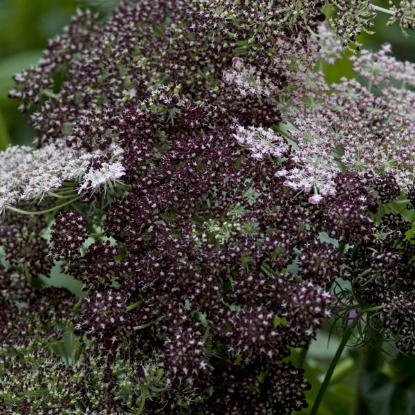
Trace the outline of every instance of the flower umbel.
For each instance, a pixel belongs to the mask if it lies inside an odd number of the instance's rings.
[[[4,413],[73,414],[161,414],[240,415],[287,414],[307,408],[306,392],[310,387],[296,349],[306,350],[326,321],[335,318],[340,305],[358,310],[359,318],[367,314],[374,326],[355,323],[344,330],[348,337],[356,326],[362,333],[377,329],[404,350],[413,350],[413,318],[403,319],[413,303],[413,239],[409,224],[398,211],[412,198],[415,166],[414,125],[415,94],[406,87],[413,84],[414,65],[395,61],[386,45],[377,53],[364,51],[352,59],[358,79],[343,79],[330,86],[315,68],[320,58],[332,63],[358,34],[370,26],[375,12],[367,0],[344,5],[330,0],[332,29],[318,24],[324,19],[322,1],[143,0],[121,2],[105,21],[88,11],[80,11],[61,36],[50,42],[39,65],[16,76],[17,86],[10,95],[23,101],[22,110],[34,109],[30,120],[37,133],[37,147],[11,147],[0,155],[0,241],[0,307],[6,318],[0,321],[0,408]],[[62,70],[64,80],[55,86],[56,73]],[[338,300],[331,289],[340,286]],[[62,286],[70,288],[77,296],[69,294]],[[28,205],[37,200],[37,211]],[[318,412],[319,397],[312,413]]]

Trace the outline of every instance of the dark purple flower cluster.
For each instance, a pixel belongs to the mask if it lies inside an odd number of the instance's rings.
[[[51,241],[52,245],[50,251],[54,258],[60,259],[60,257],[70,258],[74,259],[80,257],[80,248],[85,241],[89,236],[89,234],[85,228],[87,218],[84,216],[80,216],[73,211],[69,211],[61,214],[57,217],[51,229]]]
[[[5,406],[23,414],[36,409],[40,413],[111,413],[130,410],[151,414],[184,411],[203,414],[287,414],[307,407],[303,392],[309,388],[301,370],[286,362],[292,348],[307,347],[325,317],[330,317],[335,300],[329,290],[336,279],[353,277],[382,260],[392,271],[399,255],[409,257],[412,248],[402,240],[399,246],[368,256],[374,224],[369,214],[381,199],[397,197],[392,178],[375,178],[373,183],[352,173],[338,172],[323,200],[315,204],[302,190],[292,188],[278,172],[294,176],[299,169],[290,146],[284,147],[283,158],[268,156],[259,161],[233,137],[245,127],[265,131],[282,121],[279,97],[299,99],[295,92],[315,64],[316,42],[308,35],[322,18],[322,2],[146,0],[136,3],[123,1],[103,27],[90,12],[79,13],[62,36],[50,43],[40,64],[15,78],[20,85],[10,95],[24,101],[23,109],[40,104],[30,119],[38,134],[38,147],[63,138],[68,146],[88,152],[109,151],[114,143],[119,147],[125,185],[114,192],[114,182],[106,181],[108,192],[98,192],[64,208],[51,227],[49,246],[45,237],[46,223],[9,214],[2,219],[1,234],[11,272],[48,275],[53,259],[59,260],[63,272],[82,281],[86,298],[59,323],[78,338],[84,353],[63,366],[47,360],[43,352],[31,354],[30,367],[0,362],[0,372],[41,368],[42,377],[53,370],[69,380],[58,386],[75,392],[61,395],[61,402],[54,394],[57,379],[42,383],[42,399],[3,401]],[[356,287],[360,300],[371,304],[380,301],[368,284]],[[326,240],[357,244],[349,262],[336,244]],[[65,68],[67,77],[59,91],[52,91],[55,71]],[[111,154],[91,162],[91,170],[107,167]],[[393,271],[381,275],[383,285],[392,284]],[[53,304],[44,289],[26,295],[46,296],[44,301]],[[34,331],[37,337],[47,329],[41,326]]]
[[[384,333],[386,338],[395,340],[398,348],[405,352],[413,352],[415,348],[413,336],[415,328],[415,317],[413,311],[414,293],[414,282],[413,278],[414,268],[415,247],[413,234],[407,234],[411,229],[411,224],[399,215],[390,213],[383,216],[374,233],[375,237],[370,241],[359,243],[348,254],[348,262],[353,272],[354,283],[353,285],[355,297],[362,305],[377,310],[372,317],[372,324],[377,324]]]
[[[36,278],[39,274],[48,275],[53,263],[48,256],[48,244],[46,239],[42,234],[48,224],[43,216],[21,217],[7,211],[0,225],[0,240],[5,252],[5,259],[14,267],[27,276]]]
[[[238,414],[243,413],[257,415],[269,413],[280,415],[287,414],[285,407],[298,411],[307,406],[302,392],[309,389],[310,385],[302,379],[303,370],[294,367],[288,363],[284,363],[270,368],[258,365],[249,365],[242,367],[237,364],[229,364],[224,372],[214,373],[212,377],[217,394],[203,403],[203,414],[212,415],[223,413],[224,402],[229,409],[227,413]],[[252,377],[252,373],[256,373],[256,377]]]

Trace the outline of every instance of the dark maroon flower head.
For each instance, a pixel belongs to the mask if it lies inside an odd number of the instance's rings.
[[[281,111],[291,102],[299,117],[307,115],[305,98],[299,95],[315,65],[319,45],[310,38],[322,16],[323,1],[256,2],[171,0],[143,0],[139,2],[123,1],[103,26],[91,12],[81,12],[68,27],[64,35],[51,42],[39,65],[17,77],[18,86],[10,95],[23,101],[23,109],[38,106],[30,121],[38,133],[38,146],[49,145],[59,139],[87,154],[100,150],[104,155],[91,161],[90,170],[108,166],[113,144],[119,147],[125,186],[89,195],[54,219],[50,247],[40,235],[46,224],[30,219],[20,222],[9,216],[0,230],[12,271],[24,271],[25,264],[37,275],[51,269],[50,257],[61,261],[61,271],[82,281],[85,295],[69,317],[62,312],[60,323],[79,339],[85,360],[66,369],[46,361],[42,367],[72,380],[65,387],[78,396],[73,402],[49,400],[55,410],[92,407],[94,411],[138,410],[143,398],[138,391],[146,391],[147,413],[175,411],[182,402],[203,414],[286,414],[306,408],[304,393],[309,387],[301,370],[286,362],[292,348],[307,347],[335,306],[330,289],[338,278],[349,278],[371,267],[375,286],[358,284],[355,291],[363,303],[376,303],[389,297],[394,305],[413,268],[404,264],[413,251],[401,238],[399,245],[372,242],[375,225],[368,212],[375,203],[394,200],[399,190],[392,176],[375,177],[370,185],[356,173],[345,173],[336,168],[321,182],[307,176],[306,162],[298,162],[298,152],[276,128],[288,116]],[[281,176],[283,166],[289,176],[301,170],[317,192],[330,179],[329,191],[313,198],[301,187]],[[252,154],[235,135],[261,133],[255,144],[280,146],[273,152]],[[397,238],[404,235],[404,226],[385,216],[383,225]],[[361,18],[349,31],[339,23],[336,30],[347,41],[358,33],[363,24]],[[54,91],[53,75],[64,67],[67,75],[59,91]],[[393,308],[383,324],[393,331],[401,315]],[[326,109],[324,122],[337,128],[338,114]],[[12,409],[26,413],[32,402],[18,401]],[[339,247],[354,243],[357,249],[346,258]],[[329,140],[324,150],[331,156],[333,143]],[[17,308],[7,302],[8,317]],[[31,297],[22,281],[21,295]],[[17,248],[24,248],[26,254],[16,257]],[[346,106],[335,94],[329,99]],[[314,118],[309,123],[320,132]],[[75,380],[84,375],[84,386]],[[33,360],[44,359],[41,353]]]
[[[61,259],[68,258],[75,259],[81,255],[80,248],[89,236],[89,233],[86,229],[86,223],[87,219],[85,215],[80,215],[73,211],[68,211],[60,214],[56,219],[51,229],[51,241],[52,245],[50,251],[54,258]]]

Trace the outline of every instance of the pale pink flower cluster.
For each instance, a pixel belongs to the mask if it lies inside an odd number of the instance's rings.
[[[309,198],[310,203],[316,204],[324,200],[325,197],[335,194],[335,184],[334,179],[341,170],[337,165],[332,153],[335,149],[335,137],[332,131],[314,119],[304,117],[304,119],[298,119],[296,125],[296,129],[289,130],[290,135],[297,144],[290,156],[290,160],[295,163],[296,167],[289,169],[282,169],[277,172],[276,176],[286,178],[284,185],[303,192],[313,194]]]
[[[342,59],[342,53],[344,50],[341,40],[337,37],[333,35],[333,31],[329,27],[328,23],[325,22],[319,26],[318,35],[314,37],[315,42],[319,41],[320,45],[320,49],[317,53],[318,59],[323,62],[330,64],[335,64],[336,60]]]
[[[376,87],[383,83],[389,84],[391,79],[394,79],[404,83],[409,86],[415,86],[415,64],[407,61],[403,62],[397,61],[395,57],[389,56],[392,52],[391,45],[388,43],[384,43],[379,51],[375,53],[367,50],[362,50],[360,56],[351,56],[349,59],[354,62],[353,69],[357,75],[359,75],[369,80]]]
[[[402,192],[406,192],[413,187],[415,178],[415,93],[406,87],[415,85],[415,64],[407,62],[400,62],[388,55],[391,51],[390,45],[384,44],[378,53],[363,50],[359,56],[351,56],[355,73],[363,78],[363,81],[342,79],[339,83],[328,85],[325,81],[322,73],[309,73],[307,80],[295,90],[283,91],[279,99],[285,122],[294,125],[287,130],[290,136],[296,143],[290,155],[292,166],[278,171],[277,175],[285,178],[285,185],[314,195],[309,199],[311,203],[319,203],[327,196],[335,194],[335,180],[340,171],[350,171],[363,177],[366,171],[393,177]],[[340,46],[325,25],[320,30],[322,48],[316,55],[327,62],[330,57],[337,58]],[[376,94],[372,89],[382,84],[382,90]],[[393,86],[397,80],[402,83],[400,88]]]
[[[112,182],[118,181],[125,173],[125,169],[120,161],[117,161],[109,163],[107,162],[103,163],[99,169],[89,168],[85,173],[82,178],[82,183],[79,189],[78,194],[87,189],[94,191],[103,186],[105,191],[106,191],[108,187],[112,186]],[[118,147],[113,148],[113,152],[112,156],[118,157],[122,155],[122,150]]]
[[[114,162],[104,164],[99,171],[90,171],[89,167],[92,160],[102,156],[103,152],[99,150],[89,153],[66,145],[65,140],[58,140],[54,143],[37,150],[28,146],[11,146],[4,151],[0,153],[0,213],[7,205],[11,206],[23,200],[41,200],[47,195],[61,188],[65,182],[74,181],[76,185],[80,185],[79,192],[89,189],[96,189],[109,180],[118,180],[124,173],[124,169],[120,163],[122,152],[119,147],[113,144],[111,149]]]
[[[276,176],[286,178],[284,185],[311,195],[308,202],[316,204],[322,202],[326,196],[335,195],[335,184],[334,179],[341,170],[337,165],[332,153],[335,148],[334,144],[336,140],[333,132],[312,118],[306,118],[297,122],[296,129],[289,130],[291,137],[296,143],[290,154],[290,161],[295,163],[296,167],[277,171]],[[290,147],[286,139],[280,134],[270,129],[266,130],[260,127],[251,127],[245,128],[237,125],[234,137],[241,145],[246,146],[252,153],[252,157],[261,160],[266,156],[281,157],[287,156],[290,151]]]
[[[239,57],[233,57],[232,69],[223,72],[223,81],[228,84],[235,84],[241,96],[245,97],[249,95],[256,96],[265,96],[267,97],[275,95],[280,88],[278,84],[277,86],[268,76],[263,77],[261,71],[254,66],[250,65],[246,65],[243,59]]]
[[[268,155],[275,157],[284,157],[289,151],[289,145],[282,135],[275,132],[271,129],[266,130],[261,127],[249,127],[245,128],[241,126],[236,126],[236,134],[233,135],[236,140],[242,145],[248,147],[252,153],[252,157],[261,160]]]

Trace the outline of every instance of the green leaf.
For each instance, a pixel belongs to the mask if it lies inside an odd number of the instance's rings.
[[[45,277],[41,275],[39,277],[41,281],[44,286],[49,286],[67,289],[79,297],[85,297],[86,293],[82,291],[82,285],[81,281],[75,279],[74,277],[61,273],[60,266],[60,262],[56,262],[52,268],[49,277]]]
[[[281,318],[277,316],[276,316],[273,321],[273,326],[276,327],[280,325],[286,326],[288,322],[286,318]]]
[[[71,331],[66,331],[62,336],[62,341],[58,341],[53,343],[50,343],[49,346],[53,352],[59,355],[67,366],[74,366],[78,361],[81,355],[81,345],[77,340],[75,336]]]

